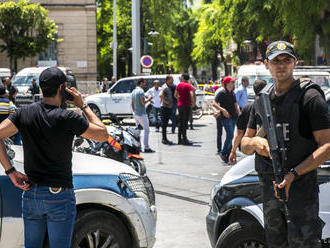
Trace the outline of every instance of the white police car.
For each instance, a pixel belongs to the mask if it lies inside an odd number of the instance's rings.
[[[141,177],[132,169],[128,166],[124,164],[110,159],[74,152],[73,157],[73,180],[77,206],[77,215],[73,237],[72,248],[101,248],[116,247],[120,248],[143,247],[152,247],[155,241],[156,223],[157,216],[156,212],[154,191],[151,183],[147,177]],[[0,229],[0,247],[11,248],[23,248],[24,236],[21,203],[21,197],[22,191],[14,186],[7,175],[1,169],[0,176],[0,212],[1,216]],[[14,165],[18,171],[23,171],[23,154],[22,147],[16,146],[12,146],[16,154],[14,160]],[[44,247],[47,247],[47,238],[46,238]]]
[[[258,176],[254,169],[254,155],[244,158],[229,170],[223,177],[220,182],[213,187],[211,195],[210,211],[206,218],[207,229],[210,241],[212,247],[221,248],[238,248],[242,247],[257,248],[266,247],[264,238],[262,200],[261,188]],[[330,200],[329,196],[330,192],[330,161],[326,161],[324,165],[321,165],[318,169],[318,182],[320,190],[319,197],[320,201],[319,210],[319,216],[325,223],[322,233],[322,247],[326,248],[330,248]],[[330,114],[330,89],[325,93],[329,111]]]
[[[128,118],[132,117],[131,100],[131,93],[135,88],[139,79],[144,78],[147,82],[147,89],[153,88],[153,81],[157,79],[160,81],[160,85],[164,84],[167,75],[152,75],[150,76],[139,76],[123,78],[119,80],[105,93],[96,94],[86,97],[85,101],[96,115],[100,118],[106,118],[113,114],[120,118]],[[196,105],[198,108],[202,108],[202,104],[204,100],[204,93],[198,88],[196,79],[192,76],[190,76],[192,84],[196,89]],[[146,110],[150,120],[152,119],[151,105],[148,102],[146,105]],[[175,85],[179,84],[180,80],[180,74],[172,74],[174,81]]]

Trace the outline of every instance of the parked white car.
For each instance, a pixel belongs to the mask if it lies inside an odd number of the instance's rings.
[[[155,196],[152,184],[148,178],[139,176],[135,170],[125,164],[106,158],[73,152],[73,178],[74,190],[76,198],[77,214],[74,231],[72,248],[77,248],[81,247],[88,248],[113,247],[123,248],[138,247],[149,248],[153,247],[155,240],[157,212],[155,205]],[[24,238],[21,202],[22,196],[22,191],[14,186],[7,175],[1,169],[0,176],[0,211],[1,215],[0,230],[0,247],[11,248],[20,248],[24,246]],[[14,160],[14,165],[18,171],[23,171],[23,151],[21,146],[12,146],[16,154]],[[44,244],[47,248],[47,237],[46,236]]]
[[[96,94],[86,97],[86,102],[97,116],[103,119],[109,117],[110,114],[115,114],[119,118],[132,118],[131,99],[131,93],[135,88],[137,84],[138,80],[142,78],[147,80],[147,90],[153,87],[153,80],[159,80],[161,85],[165,84],[165,79],[167,75],[152,75],[150,76],[140,76],[123,78],[119,80],[105,93]],[[197,107],[201,108],[204,100],[204,93],[197,87],[197,82],[193,76],[190,76],[192,83],[196,89],[196,103]],[[174,84],[179,84],[180,80],[180,74],[173,74]],[[151,106],[149,102],[146,106],[147,114],[151,120]]]

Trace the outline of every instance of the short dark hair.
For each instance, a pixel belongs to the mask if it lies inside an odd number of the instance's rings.
[[[259,95],[261,91],[267,84],[268,83],[264,80],[257,79],[257,81],[256,79],[253,85],[253,88],[256,95]]]
[[[144,79],[142,78],[137,81],[137,85],[140,86],[143,82],[144,84]]]
[[[187,81],[188,79],[189,81],[190,77],[188,73],[183,73],[182,76],[183,79]]]
[[[250,79],[246,76],[243,76],[241,80],[243,82],[248,82],[249,80]]]
[[[170,79],[174,77],[170,75],[167,75],[166,78],[166,82]]]

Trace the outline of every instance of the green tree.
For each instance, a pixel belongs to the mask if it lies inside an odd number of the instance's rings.
[[[201,8],[198,11],[199,19],[198,26],[198,30],[194,38],[194,46],[193,55],[194,59],[198,61],[200,65],[207,65],[211,64],[212,76],[213,80],[217,78],[217,68],[220,62],[218,56],[220,55],[221,60],[224,61],[225,67],[225,71],[227,68],[225,60],[223,53],[223,47],[231,36],[224,36],[223,33],[228,33],[230,29],[223,20],[222,16],[223,10],[223,6],[215,2],[210,4],[203,4]],[[224,74],[228,74],[227,70]]]
[[[32,4],[27,1],[22,0],[16,3],[12,1],[6,2],[0,4],[0,39],[5,43],[0,46],[0,51],[2,52],[6,51],[10,61],[10,67],[15,73],[17,70],[17,59],[35,56],[47,48],[52,40],[56,40],[57,28],[54,21],[49,19],[47,15],[48,11],[38,4]]]
[[[97,45],[98,67],[98,71],[99,77],[110,77],[112,74],[112,52],[111,43],[113,39],[113,0],[99,0],[97,3]],[[118,46],[117,53],[118,77],[124,77],[130,74],[131,57],[129,49],[131,46],[131,0],[117,0],[117,34]]]

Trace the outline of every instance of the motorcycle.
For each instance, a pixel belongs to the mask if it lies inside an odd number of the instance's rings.
[[[142,176],[146,174],[146,169],[143,158],[140,154],[141,147],[140,138],[140,131],[129,127],[123,128],[118,119],[115,115],[111,115],[110,119],[113,125],[107,127],[109,137],[107,142],[98,142],[80,137],[75,140],[73,150],[79,152],[110,158],[121,162],[125,163],[130,166]],[[85,139],[88,145],[87,147],[81,147]]]

